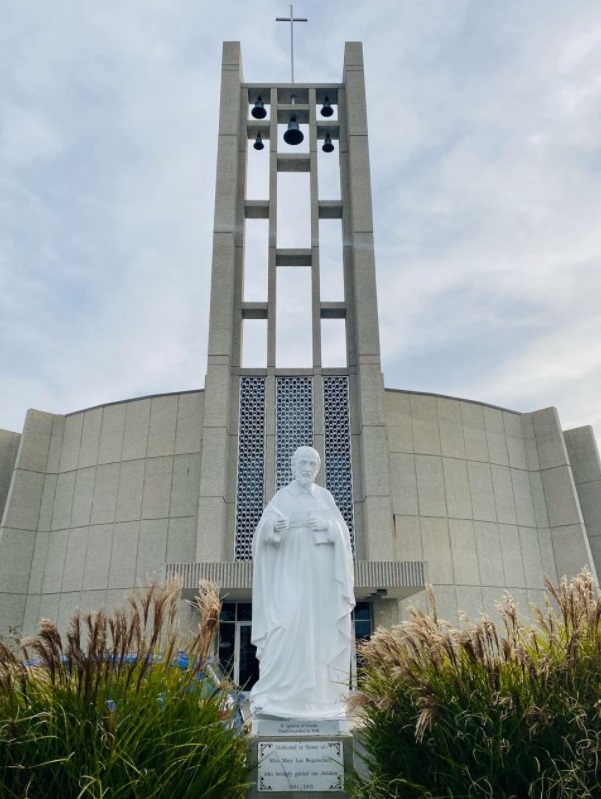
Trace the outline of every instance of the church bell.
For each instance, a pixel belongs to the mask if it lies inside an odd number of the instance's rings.
[[[264,149],[264,146],[260,132],[257,132],[257,134],[255,140],[253,144],[253,148],[256,150],[260,150]]]
[[[300,129],[295,115],[292,115],[287,129],[283,136],[284,140],[287,144],[295,146],[300,144],[304,140],[304,135]]]
[[[324,99],[323,105],[321,109],[321,115],[324,117],[331,117],[333,114],[333,110],[330,103],[328,95],[326,95]]]
[[[322,150],[327,153],[330,153],[334,151],[334,146],[331,140],[331,137],[329,132],[327,132],[325,136],[325,140],[323,146],[322,145]]]
[[[261,96],[258,96],[253,108],[250,114],[256,119],[263,119],[266,117],[267,113],[264,107],[264,104]]]

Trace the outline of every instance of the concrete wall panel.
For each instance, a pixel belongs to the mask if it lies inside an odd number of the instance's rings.
[[[453,563],[454,581],[455,585],[480,585],[478,558],[474,533],[474,524],[471,520],[457,519],[449,519],[449,530]]]
[[[151,399],[144,399],[127,403],[122,455],[122,460],[132,460],[146,457],[148,444],[148,433],[150,417]]]
[[[47,558],[44,573],[42,588],[42,593],[58,593],[61,591],[69,532],[68,530],[57,530],[49,534],[48,541]]]
[[[146,460],[146,469],[142,508],[142,519],[154,519],[165,518],[169,516],[173,463],[173,457],[159,457]]]
[[[530,527],[519,527],[519,533],[526,586],[530,589],[539,589],[543,585],[544,573],[540,549],[540,544],[536,528]]]
[[[524,570],[518,526],[503,524],[499,526],[499,532],[505,577],[505,584],[509,589],[526,588],[526,580]]]
[[[583,521],[574,484],[569,467],[560,466],[542,471],[541,476],[550,525],[552,527],[574,524],[579,524]]]
[[[397,545],[395,555],[397,560],[413,560],[420,561],[424,560],[420,520],[418,516],[414,515],[405,516],[395,514],[394,519],[394,528]]]
[[[140,527],[140,537],[136,570],[136,582],[141,585],[146,585],[150,579],[161,578],[166,560],[167,540],[167,531],[168,523],[167,519],[142,520]]]
[[[433,584],[453,584],[454,580],[452,555],[449,532],[449,523],[447,519],[421,517],[421,524],[422,543],[424,559],[428,562],[429,578]]]
[[[75,486],[76,473],[73,471],[59,474],[57,480],[54,506],[51,523],[51,529],[55,530],[68,528],[70,524]]]
[[[417,479],[415,465],[415,459],[414,455],[394,452],[389,455],[391,475],[391,496],[394,512],[403,515],[418,515]]]
[[[200,478],[200,454],[192,454],[175,456],[173,462],[173,473],[171,490],[170,517],[189,516],[196,516],[198,505],[198,490]]]
[[[39,517],[38,526],[38,531],[49,531],[51,527],[56,495],[56,490],[58,477],[57,474],[45,474]]]
[[[474,519],[482,521],[497,521],[495,501],[490,465],[486,463],[482,463],[469,461],[467,464],[470,488],[470,492]]]
[[[46,471],[52,429],[53,415],[35,410],[28,410],[26,417],[23,433],[20,440],[16,466],[21,469],[31,471],[42,472]]]
[[[90,528],[87,545],[83,585],[84,590],[102,590],[107,589],[111,556],[113,532],[113,524],[98,524]]]
[[[97,467],[96,474],[91,514],[91,525],[112,523],[115,519],[120,468],[120,464],[102,464]]]
[[[175,454],[183,454],[200,452],[201,446],[202,426],[204,411],[204,395],[199,392],[179,395],[175,447]]]
[[[466,454],[460,402],[455,400],[437,398],[438,419],[439,425],[441,448],[442,455],[446,457],[465,460]]]
[[[66,417],[61,415],[55,415],[53,419],[51,436],[47,464],[47,473],[58,473],[60,469],[60,463],[66,423]]]
[[[76,527],[80,527],[88,525],[90,521],[96,473],[96,467],[80,468],[76,474],[72,509],[69,526]]]
[[[79,469],[96,465],[98,461],[99,446],[103,416],[103,408],[95,408],[84,413],[78,464]]]
[[[119,405],[106,406],[103,411],[102,425],[99,444],[98,459],[98,464],[113,463],[121,460],[123,445],[125,423],[127,404],[117,404]]]
[[[178,401],[177,396],[172,395],[152,398],[151,405],[149,427],[147,458],[174,454]]]
[[[521,525],[535,527],[537,522],[535,514],[530,481],[528,472],[517,469],[511,469],[511,479],[517,519],[517,523]]]
[[[196,536],[196,517],[181,517],[179,518],[172,518],[169,520],[166,557],[168,562],[193,562],[195,558]]]
[[[483,602],[482,589],[478,586],[456,585],[457,609],[460,620],[466,617],[471,620],[477,619],[483,613]]]
[[[140,522],[135,521],[116,523],[114,527],[109,574],[109,589],[131,589],[135,584],[136,565],[138,553]]]
[[[141,516],[142,503],[146,462],[144,458],[138,460],[124,461],[121,465],[119,478],[115,521],[119,522],[139,520]]]
[[[483,586],[505,586],[505,576],[498,524],[491,522],[475,521],[474,526],[474,531],[478,556],[480,577]]]
[[[69,531],[65,556],[64,569],[61,588],[62,592],[79,592],[83,586],[83,579],[86,561],[86,557],[88,540],[88,527],[74,528]]]
[[[447,517],[447,512],[442,462],[440,457],[424,455],[416,455],[415,460],[417,479],[418,501],[420,516],[434,516]]]
[[[385,405],[389,447],[390,452],[414,453],[410,398],[408,395],[397,392],[386,392],[385,399]]]
[[[510,471],[508,467],[492,464],[491,469],[496,515],[498,522],[508,524],[517,524],[517,517]]]
[[[466,457],[469,460],[489,463],[488,445],[486,431],[480,427],[464,426],[464,438]]]
[[[78,467],[79,455],[82,431],[83,427],[84,414],[78,414],[66,417],[62,442],[59,469],[60,472],[72,471]]]
[[[468,519],[472,519],[473,515],[467,466],[466,461],[448,458],[442,458],[444,479],[448,512],[449,518]]]
[[[546,527],[539,527],[537,531],[538,535],[541,560],[541,564],[544,576],[552,580],[554,584],[558,584],[558,575],[550,528]]]
[[[490,463],[504,466],[508,466],[509,462],[507,445],[505,436],[503,433],[488,431],[487,429],[486,436]]]
[[[0,534],[0,590],[7,593],[27,593],[31,566],[35,542],[35,532],[4,527]]]
[[[36,632],[39,624],[39,620],[41,616],[40,611],[40,594],[28,594],[23,619],[22,629],[21,631],[24,637],[32,634]]]
[[[410,399],[414,447],[416,453],[428,455],[441,455],[441,446],[437,404],[436,398],[431,396],[411,395]]]
[[[37,530],[44,481],[44,477],[42,473],[16,469],[13,476],[3,519],[3,524],[9,527],[25,530]]]
[[[38,594],[42,591],[44,575],[46,567],[50,532],[39,532],[36,536],[33,557],[31,567],[28,591],[31,594]]]

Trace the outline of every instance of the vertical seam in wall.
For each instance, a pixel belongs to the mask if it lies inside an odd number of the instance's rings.
[[[108,601],[108,595],[110,579],[110,569],[112,557],[113,546],[114,540],[115,522],[113,521],[111,525],[110,536],[110,542],[108,556],[108,566],[107,570],[105,602],[106,604]]]
[[[180,421],[180,398],[179,394],[176,398],[176,416],[175,421],[174,440],[173,455],[175,458],[177,448],[178,434],[178,429]]]
[[[162,569],[164,579],[165,576],[165,565],[167,562],[167,554],[169,546],[169,541],[171,525],[171,510],[174,486],[175,466],[175,440],[174,443],[174,451],[171,457],[171,474],[169,495],[169,499],[167,508],[166,527],[165,546]]]
[[[136,555],[136,569],[134,579],[135,580],[137,576],[138,563],[140,552],[142,533],[142,526],[145,521],[149,521],[150,520],[144,517],[144,499],[146,491],[147,475],[148,457],[143,457],[143,469],[142,492],[140,511],[140,529],[138,537],[138,543]]]
[[[99,439],[94,468],[94,478],[92,482],[92,493],[86,533],[86,538],[80,592],[84,590],[85,573],[88,555],[89,544],[89,540],[92,529],[91,523],[95,492],[98,466],[98,460],[100,452],[100,443],[102,432],[102,428],[104,421],[104,409],[103,409],[101,421]],[[74,484],[73,497],[69,519],[69,533],[67,537],[67,544],[65,550],[65,560],[63,566],[63,573],[61,581],[61,592],[65,574],[66,557],[71,533],[72,517],[79,469],[77,469]],[[78,464],[81,457],[81,445],[82,439],[80,436],[80,445],[77,462]],[[59,614],[60,612],[60,601],[59,603]],[[83,431],[83,422],[82,424],[82,433]],[[117,484],[117,492],[118,490],[118,482]],[[109,562],[109,570],[110,568],[110,560]]]
[[[147,467],[148,459],[146,455],[143,456],[143,468],[142,491],[140,509],[139,529],[138,534],[136,552],[134,571],[134,585],[139,584],[138,571],[138,566],[140,554],[140,550],[142,535],[144,516],[144,499],[146,488]],[[148,448],[148,437],[150,430],[150,411],[149,413],[149,425],[146,440],[146,453]]]

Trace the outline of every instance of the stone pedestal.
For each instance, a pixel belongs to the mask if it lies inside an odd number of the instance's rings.
[[[353,739],[349,732],[347,721],[329,720],[318,721],[270,720],[255,720],[248,747],[248,757],[253,769],[251,776],[252,785],[247,794],[248,799],[258,799],[269,796],[275,799],[299,799],[304,796],[313,799],[347,799],[345,781],[353,767]]]

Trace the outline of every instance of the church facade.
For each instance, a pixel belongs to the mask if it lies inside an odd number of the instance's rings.
[[[216,581],[225,599],[221,636],[224,657],[233,662],[240,682],[250,675],[251,537],[266,501],[290,479],[290,456],[298,445],[315,445],[323,459],[321,482],[332,492],[351,532],[354,546],[358,636],[368,633],[373,624],[398,622],[410,602],[422,601],[426,583],[433,584],[440,615],[456,621],[458,611],[489,612],[507,589],[526,612],[528,601],[541,601],[545,574],[555,580],[583,569],[601,570],[601,463],[591,427],[563,430],[554,407],[523,414],[474,401],[386,388],[381,371],[362,46],[347,42],[341,83],[256,85],[243,80],[239,43],[225,42],[223,53],[208,360],[204,390],[132,399],[62,415],[29,410],[22,433],[0,432],[0,628],[32,632],[41,616],[55,618],[64,627],[74,609],[118,604],[127,591],[153,577],[180,576],[190,596],[201,578]],[[308,358],[298,367],[280,363],[282,326],[291,315],[281,290],[286,273],[306,279]],[[304,246],[285,246],[278,223],[286,216],[288,176],[305,184],[309,219]],[[340,235],[341,294],[327,294],[321,240],[327,227]],[[267,232],[262,278],[250,281],[251,228],[258,221]],[[266,177],[263,196],[249,196],[248,156],[261,157]],[[324,356],[333,329],[344,338],[345,363],[333,367]],[[335,163],[340,190],[335,199],[321,195],[321,173]],[[258,329],[265,355],[260,365],[245,358]]]

